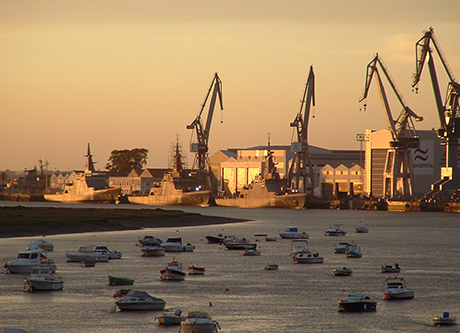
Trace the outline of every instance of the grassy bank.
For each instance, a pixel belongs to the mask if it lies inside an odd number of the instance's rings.
[[[125,230],[139,230],[145,228],[193,226],[241,222],[246,220],[203,215],[194,213],[190,213],[179,210],[147,209],[125,209],[71,208],[36,207],[25,207],[20,205],[15,207],[0,207],[0,238],[74,233]]]

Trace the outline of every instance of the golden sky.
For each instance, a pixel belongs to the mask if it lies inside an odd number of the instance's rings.
[[[167,167],[170,147],[177,135],[187,152],[192,132],[186,129],[199,112],[215,72],[222,79],[224,111],[216,107],[210,134],[210,154],[222,149],[266,144],[269,131],[272,144],[290,144],[292,136],[290,124],[298,112],[310,65],[314,68],[316,79],[316,104],[309,127],[309,144],[330,149],[360,149],[355,137],[367,128],[378,129],[388,128],[376,87],[372,85],[366,113],[358,102],[364,87],[366,67],[377,52],[381,55],[408,105],[426,120],[417,124],[417,129],[430,129],[439,126],[428,70],[424,70],[418,96],[412,92],[411,80],[415,67],[415,43],[431,25],[453,72],[460,78],[460,0],[414,1],[333,0],[329,1],[299,0],[226,0],[120,1],[116,0],[42,1],[0,0],[0,113],[2,118],[0,136],[0,169],[19,170],[37,165],[39,159],[48,160],[52,170],[84,169],[86,145],[90,142],[97,168],[103,169],[113,149],[145,148],[150,151],[147,167]],[[442,91],[446,90],[446,73],[437,61],[437,69]],[[397,101],[390,101],[395,119],[401,110]],[[194,157],[189,153],[187,162],[192,163]],[[388,85],[387,92],[393,97]]]

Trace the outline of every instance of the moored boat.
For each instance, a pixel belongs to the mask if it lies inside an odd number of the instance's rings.
[[[399,264],[397,262],[394,267],[390,265],[382,265],[381,268],[381,272],[384,273],[399,273],[401,270],[401,268]]]
[[[377,301],[373,300],[368,296],[358,292],[348,293],[346,297],[340,300],[339,301],[339,311],[344,312],[371,312],[376,311],[377,305]]]
[[[298,227],[299,226],[289,226],[291,227],[287,227],[286,230],[283,231],[279,233],[280,237],[284,239],[308,239],[309,237],[309,235],[305,232],[299,232]]]
[[[265,266],[265,270],[276,270],[278,269],[278,265],[274,264],[269,264],[269,263]]]
[[[25,274],[30,273],[33,267],[39,266],[47,268],[51,268],[55,272],[57,268],[54,261],[47,258],[46,253],[41,249],[36,250],[23,251],[19,252],[16,258],[9,261],[4,264],[4,268],[6,268],[10,273],[21,274]]]
[[[433,323],[436,325],[456,325],[457,323],[457,322],[456,318],[451,316],[449,312],[445,312],[441,315],[436,315],[432,317]]]
[[[312,252],[308,250],[308,241],[306,240],[293,240],[292,243],[292,248],[290,254],[291,257],[294,258],[300,253],[310,253]]]
[[[335,253],[345,253],[354,245],[346,242],[340,242],[339,244],[335,246]]]
[[[337,224],[330,227],[325,231],[325,235],[328,236],[345,236],[346,234],[346,232],[342,230],[339,224]]]
[[[318,255],[320,254],[316,253],[313,253],[309,252],[311,253],[299,253],[295,256],[294,261],[300,264],[303,263],[308,263],[306,264],[313,263],[323,263],[324,261],[324,257]]]
[[[385,280],[386,284],[386,288],[384,292],[384,300],[405,299],[410,299],[414,298],[414,292],[408,289],[405,282],[404,278],[400,278],[396,277],[387,277]]]
[[[122,253],[115,250],[111,251],[112,250],[109,250],[107,246],[98,246],[95,248],[95,252],[104,255],[108,255],[109,257],[109,259],[121,259],[122,255]]]
[[[220,330],[220,325],[214,320],[212,320],[210,316],[205,312],[189,312],[186,317],[181,323],[181,329],[183,333],[214,333]]]
[[[223,243],[226,237],[227,236],[222,236],[222,234],[220,234],[217,236],[207,235],[206,238],[208,241],[208,243],[219,244]]]
[[[173,312],[169,312],[171,311],[167,310],[163,313],[156,316],[156,319],[160,325],[180,325],[182,320],[185,318],[182,314],[182,313],[181,309],[177,309]]]
[[[360,223],[356,226],[355,231],[357,233],[368,233],[369,231],[369,229]]]
[[[121,311],[139,311],[162,310],[165,305],[165,301],[159,298],[154,297],[145,291],[131,290],[127,294],[123,296],[115,303]]]
[[[245,249],[243,255],[244,256],[259,256],[261,255],[261,251],[260,251],[255,248],[253,249]]]
[[[185,244],[182,243],[182,237],[180,236],[172,236],[167,239],[166,242],[161,243],[161,247],[163,247],[166,253],[167,252],[193,252],[194,248],[196,247],[189,243]]]
[[[193,266],[188,267],[188,274],[191,275],[203,275],[205,272],[205,268],[203,267],[198,267],[191,265]]]
[[[147,235],[142,238],[143,239],[139,239],[139,242],[141,245],[148,244],[146,243],[150,244],[154,243],[158,245],[160,245],[162,242],[162,240],[153,236],[149,235]]]
[[[362,256],[361,248],[358,246],[356,245],[352,245],[349,250],[346,252],[346,256],[349,258],[361,258]]]
[[[167,280],[180,281],[185,279],[186,274],[182,270],[182,263],[179,262],[174,259],[172,261],[167,264],[166,268],[160,270],[160,278],[163,280]]]
[[[53,269],[49,267],[37,266],[33,267],[29,274],[25,275],[24,287],[30,291],[49,291],[62,290],[64,282],[62,278],[55,275]]]
[[[141,249],[142,253],[142,256],[155,257],[160,256],[164,256],[165,254],[165,249],[161,246],[155,242],[153,243],[144,243],[144,244]]]
[[[228,250],[237,250],[254,249],[257,247],[256,243],[250,243],[247,239],[243,238],[238,238],[234,237],[236,238],[227,238],[224,242],[224,244]]]
[[[52,251],[54,250],[54,246],[51,242],[41,239],[40,239],[32,243],[28,244],[26,250],[33,250],[42,249],[45,251]]]
[[[351,276],[353,274],[353,270],[345,267],[342,268],[334,269],[332,271],[335,276]]]
[[[111,275],[109,275],[108,278],[109,281],[109,285],[131,285],[133,284],[135,280],[133,279],[122,277],[115,277]]]
[[[89,245],[81,245],[77,251],[78,252],[71,253],[67,253],[66,255],[68,259],[67,261],[70,262],[81,262],[89,259],[90,260],[97,262],[108,262],[110,258],[109,255],[96,252],[96,249],[97,245],[95,244],[91,244]]]

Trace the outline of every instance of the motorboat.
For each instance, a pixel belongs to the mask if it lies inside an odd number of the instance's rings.
[[[142,256],[147,256],[151,257],[164,256],[165,254],[165,250],[162,246],[155,242],[153,243],[144,243],[144,244],[141,249],[142,253],[143,253]]]
[[[284,239],[308,239],[309,237],[309,235],[307,233],[303,232],[299,232],[298,227],[299,226],[289,226],[291,227],[287,227],[286,230],[283,231],[279,233],[280,237]]]
[[[160,245],[162,242],[162,240],[153,236],[149,235],[145,235],[142,239],[139,239],[139,242],[142,246],[143,245],[147,243],[157,243],[157,245]]]
[[[449,312],[445,312],[441,315],[436,315],[432,317],[433,323],[436,325],[456,325],[457,323],[457,322],[456,318],[451,316]]]
[[[345,267],[342,268],[334,269],[332,271],[335,276],[351,276],[353,274],[353,270]]]
[[[54,270],[49,267],[37,266],[33,267],[29,274],[25,276],[24,284],[24,288],[30,291],[49,291],[62,290],[64,282],[62,278],[54,275]]]
[[[188,274],[191,275],[203,275],[205,272],[205,268],[203,267],[198,267],[191,265],[193,266],[188,267]]]
[[[169,263],[167,264],[166,268],[160,270],[160,276],[162,280],[184,280],[186,275],[187,274],[182,271],[182,263],[179,262],[174,259]]]
[[[265,266],[265,270],[276,270],[278,269],[278,265],[274,264],[268,264]]]
[[[368,233],[369,231],[369,229],[360,223],[356,226],[355,231],[357,233]]]
[[[133,284],[135,280],[133,279],[122,277],[115,277],[110,275],[108,276],[109,284],[110,285],[131,285]]]
[[[358,292],[348,293],[346,297],[340,300],[339,301],[339,311],[344,312],[371,312],[376,311],[377,305],[377,301],[373,300],[368,296]]]
[[[121,259],[122,255],[122,253],[115,250],[111,251],[112,250],[109,250],[107,246],[97,246],[95,250],[95,252],[101,254],[110,256],[109,257],[109,259]]]
[[[167,252],[193,252],[194,248],[196,247],[189,243],[185,244],[182,244],[182,237],[180,236],[172,236],[174,237],[170,237],[163,243],[161,243],[161,247],[163,247],[166,253]]]
[[[335,246],[335,253],[345,253],[354,245],[347,242],[340,242],[339,244]]]
[[[396,277],[389,277],[385,279],[386,284],[386,288],[384,292],[384,300],[403,299],[410,299],[414,298],[414,292],[408,289],[405,282],[404,278],[400,278]]]
[[[356,245],[352,245],[349,250],[346,252],[346,256],[349,258],[360,258],[362,257],[362,253],[360,247]]]
[[[186,318],[182,316],[182,312],[181,309],[177,309],[173,312],[169,312],[171,311],[167,310],[163,313],[156,316],[156,319],[160,325],[180,325],[182,320]]]
[[[297,254],[302,253],[310,253],[312,252],[308,250],[308,241],[306,240],[293,240],[292,243],[292,249],[290,255],[293,258],[295,258]]]
[[[207,235],[206,238],[208,241],[208,243],[219,244],[223,243],[226,237],[221,234],[220,234],[217,236]]]
[[[41,239],[40,239],[32,243],[28,244],[26,248],[26,250],[33,250],[42,249],[45,251],[52,251],[54,250],[54,246],[51,242]]]
[[[239,238],[233,237],[235,238],[226,238],[224,242],[224,244],[228,250],[236,250],[255,249],[256,247],[256,243],[250,243],[247,239],[243,238]]]
[[[108,262],[110,257],[106,254],[102,254],[95,251],[97,246],[96,244],[91,244],[89,245],[81,245],[77,251],[78,252],[71,253],[67,253],[66,255],[68,259],[67,261],[70,262],[80,262],[84,261],[89,258],[90,259],[92,259],[97,262]]]
[[[336,224],[328,228],[325,233],[326,236],[345,236],[346,234],[346,232],[341,229],[340,225]]]
[[[323,263],[324,261],[324,257],[321,256],[320,257],[318,253],[313,253],[309,252],[311,253],[299,253],[295,256],[294,261],[298,263]]]
[[[245,249],[243,255],[244,256],[259,256],[261,255],[261,251],[260,251],[255,248],[253,249]]]
[[[217,321],[211,319],[211,317],[205,312],[189,312],[185,318],[181,323],[181,329],[183,333],[214,333],[221,329]]]
[[[400,266],[397,262],[394,267],[390,265],[382,265],[381,268],[381,272],[384,273],[399,273],[401,270]]]
[[[16,258],[9,261],[4,264],[4,268],[5,268],[11,273],[21,274],[25,274],[30,273],[33,267],[38,266],[50,268],[55,272],[57,268],[54,261],[47,258],[46,253],[41,249],[36,250],[23,251],[19,252]]]
[[[115,303],[120,310],[137,310],[141,311],[156,310],[161,310],[165,307],[165,302],[163,299],[157,298],[151,295],[145,291],[131,290],[127,294],[123,296]]]
[[[277,241],[277,237],[267,236],[265,238],[266,241]]]

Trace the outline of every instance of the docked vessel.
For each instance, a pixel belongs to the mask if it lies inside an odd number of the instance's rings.
[[[396,277],[389,277],[385,279],[386,283],[386,288],[384,292],[384,300],[397,299],[410,299],[414,298],[414,292],[408,289],[405,282],[404,278],[400,278]]]
[[[55,276],[52,268],[48,267],[41,266],[33,267],[29,274],[25,275],[24,287],[30,291],[47,291],[62,290],[64,281],[61,277]]]
[[[198,185],[196,176],[188,171],[183,169],[182,165],[181,156],[178,144],[177,144],[175,149],[173,170],[165,174],[164,175],[161,183],[155,183],[151,188],[147,194],[133,195],[129,195],[128,198],[129,202],[133,204],[148,205],[171,206],[208,206],[211,195],[211,191],[202,189],[202,187]]]
[[[4,266],[10,273],[21,274],[26,274],[31,272],[32,268],[38,266],[51,269],[55,272],[57,268],[54,261],[47,258],[45,252],[41,249],[38,250],[22,251],[18,253],[17,258],[11,260],[5,263]]]
[[[264,175],[256,175],[254,179],[249,186],[247,186],[235,195],[230,196],[222,195],[216,197],[215,201],[218,206],[228,207],[251,208],[304,208],[306,197],[305,193],[294,192],[288,189],[288,183],[286,179],[282,179],[276,169],[277,169],[273,160],[273,152],[270,151],[270,146],[268,146],[268,153],[266,157],[266,163]]]
[[[165,307],[165,302],[163,299],[157,298],[151,295],[145,291],[131,290],[119,300],[115,302],[119,309],[123,311],[144,311],[161,310]]]
[[[108,179],[105,173],[95,171],[94,165],[90,151],[90,145],[88,144],[86,159],[85,173],[79,173],[77,178],[73,183],[66,185],[63,192],[44,194],[45,200],[55,202],[84,203],[115,203],[120,193],[120,188],[110,187]]]

